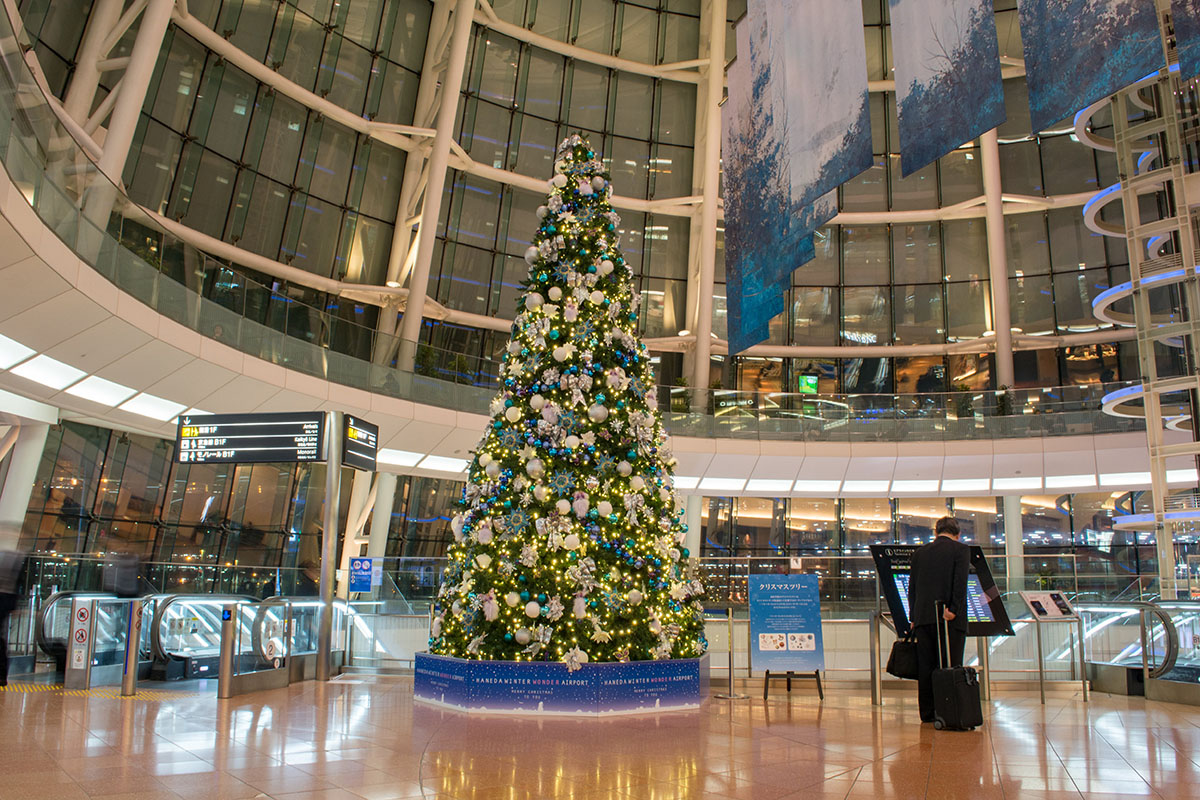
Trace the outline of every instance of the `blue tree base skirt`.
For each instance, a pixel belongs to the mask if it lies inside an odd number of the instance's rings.
[[[709,692],[709,658],[587,664],[570,673],[565,664],[554,662],[509,662],[469,660],[419,653],[415,657],[415,699],[419,702],[476,713],[589,716],[651,713],[699,708]]]

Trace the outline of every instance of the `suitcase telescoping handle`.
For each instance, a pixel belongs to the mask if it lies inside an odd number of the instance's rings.
[[[938,642],[938,659],[940,668],[945,669],[950,668],[950,658],[948,624],[944,617],[945,604],[940,601],[935,601],[935,608]]]

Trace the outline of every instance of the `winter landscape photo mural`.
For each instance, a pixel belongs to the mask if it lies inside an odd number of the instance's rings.
[[[1150,0],[1019,0],[1018,6],[1023,44],[1033,130],[1039,132],[1073,115],[1079,110],[1150,74],[1164,65],[1154,2]]]
[[[729,99],[723,112],[723,157],[725,192],[725,238],[729,351],[734,354],[768,338],[769,320],[784,310],[783,296],[794,270],[813,257],[812,233],[837,214],[835,188],[872,164],[861,5],[833,0],[766,0],[752,4],[737,28],[738,57],[728,72]]]
[[[998,125],[1005,120],[1003,89],[992,0],[889,0],[895,72],[902,173],[905,177]]]
[[[1195,0],[1172,0],[1171,7],[1175,33],[1178,61],[1181,71],[1180,78],[1185,81],[1197,76],[1200,72],[1200,3]]]

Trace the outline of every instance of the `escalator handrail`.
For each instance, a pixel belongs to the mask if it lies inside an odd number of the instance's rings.
[[[1173,670],[1179,653],[1179,640],[1177,630],[1171,617],[1166,610],[1155,603],[1144,601],[1088,601],[1076,606],[1077,611],[1086,611],[1093,608],[1100,611],[1109,610],[1136,610],[1142,613],[1148,612],[1154,615],[1162,625],[1165,636],[1165,647],[1162,662],[1149,668],[1149,678],[1160,678]],[[1143,649],[1148,646],[1149,642],[1142,642]]]
[[[257,653],[261,659],[268,659],[265,647],[268,638],[263,636],[263,627],[265,623],[268,609],[275,607],[282,607],[288,610],[297,601],[302,601],[308,603],[321,601],[319,597],[311,596],[299,596],[275,595],[266,598],[261,601],[256,612],[251,635],[251,642],[252,652]],[[332,602],[335,615],[339,610],[347,617],[358,613],[345,599],[335,597]],[[287,655],[297,655],[291,651],[290,643],[285,643],[285,651]],[[293,635],[295,631],[285,631],[285,637]]]
[[[35,635],[39,648],[48,655],[55,656],[54,643],[48,631],[49,619],[52,608],[61,600],[72,600],[83,597],[97,599],[116,599],[116,595],[111,593],[76,590],[64,590],[53,593],[44,601],[39,609]],[[66,643],[65,639],[61,641],[64,648]]]
[[[170,596],[158,603],[151,624],[151,651],[156,662],[164,663],[181,658],[167,651],[163,643],[162,625],[165,620],[167,610],[176,603],[182,601],[217,601],[223,603],[237,603],[258,602],[257,598],[247,595],[203,594],[178,594]]]

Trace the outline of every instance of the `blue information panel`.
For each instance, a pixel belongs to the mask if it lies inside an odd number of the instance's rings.
[[[350,565],[350,576],[349,591],[356,592],[370,592],[372,587],[372,558],[351,558]]]
[[[784,575],[762,574],[749,576],[750,617],[752,668],[775,672],[812,672],[825,669],[817,575]]]

